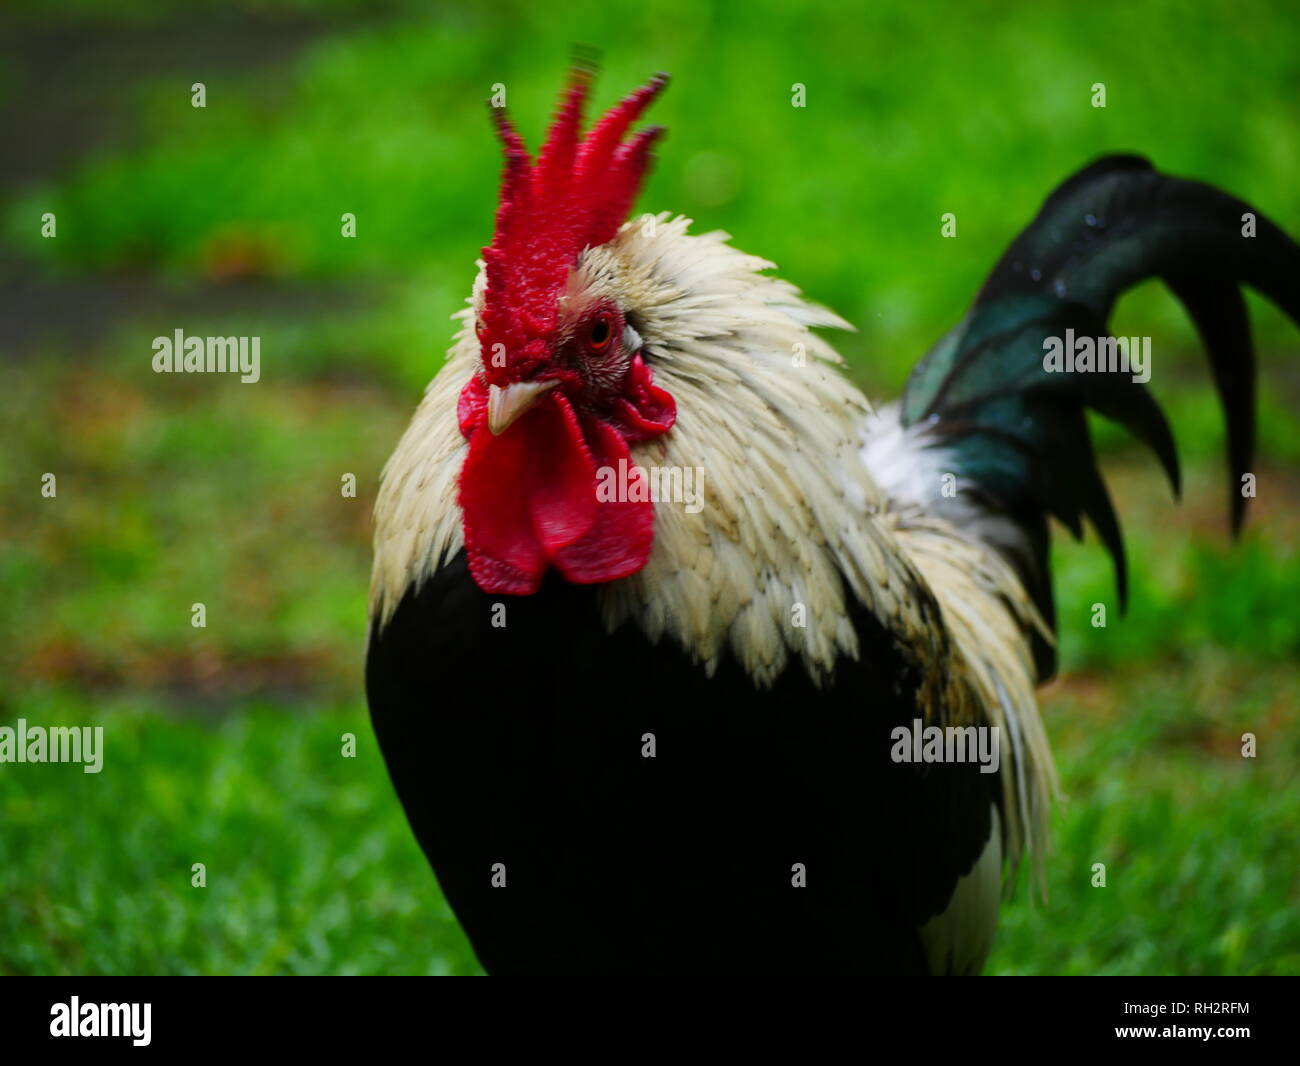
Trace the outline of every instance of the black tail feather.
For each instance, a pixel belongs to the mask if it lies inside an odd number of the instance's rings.
[[[1032,558],[1013,558],[1045,618],[1055,617],[1047,568],[1047,517],[1058,517],[1078,538],[1085,518],[1094,526],[1114,559],[1121,604],[1127,602],[1126,567],[1121,529],[1097,465],[1086,418],[1088,408],[1121,424],[1155,452],[1177,493],[1181,481],[1170,425],[1149,391],[1128,373],[1050,372],[1043,365],[1044,343],[1073,329],[1075,337],[1108,338],[1108,320],[1119,295],[1149,277],[1163,279],[1191,316],[1205,346],[1226,417],[1233,529],[1240,529],[1247,503],[1239,488],[1251,464],[1255,426],[1255,360],[1242,284],[1258,289],[1300,325],[1300,246],[1248,205],[1207,184],[1163,176],[1138,156],[1111,156],[1093,163],[1059,186],[995,266],[967,316],[932,349],[910,376],[901,408],[904,424],[927,422],[934,437],[957,455],[960,474],[992,505],[1011,515],[1028,533]],[[1054,656],[1045,642],[1036,649],[1042,676],[1054,671]]]
[[[1245,517],[1247,497],[1241,492],[1242,479],[1252,464],[1256,423],[1255,366],[1254,349],[1245,299],[1238,286],[1215,279],[1196,278],[1183,275],[1164,279],[1194,321],[1209,355],[1213,376],[1225,413],[1227,428],[1227,447],[1230,473],[1229,502],[1233,532],[1239,533]]]

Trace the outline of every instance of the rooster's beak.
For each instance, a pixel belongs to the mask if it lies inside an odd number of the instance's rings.
[[[495,385],[490,385],[487,411],[488,427],[493,436],[498,436],[529,409],[541,396],[560,383],[555,380],[536,382],[523,382],[512,384],[503,388]]]

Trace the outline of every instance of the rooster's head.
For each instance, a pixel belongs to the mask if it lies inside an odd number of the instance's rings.
[[[481,364],[461,392],[457,418],[469,445],[458,483],[465,541],[472,577],[485,592],[524,595],[534,592],[551,566],[571,582],[589,584],[625,577],[644,567],[653,543],[654,509],[648,500],[597,501],[598,471],[625,463],[633,478],[640,476],[630,460],[629,445],[668,432],[676,417],[673,398],[654,384],[618,268],[592,254],[618,235],[651,161],[651,150],[663,129],[649,128],[628,137],[630,127],[667,83],[660,75],[608,111],[584,136],[580,128],[592,74],[579,68],[571,76],[545,143],[534,162],[501,108],[492,111],[505,150],[505,167],[493,241],[483,252],[483,282],[474,300]]]

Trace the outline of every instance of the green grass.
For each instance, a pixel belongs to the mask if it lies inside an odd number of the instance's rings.
[[[962,312],[996,255],[1056,182],[1103,151],[1141,150],[1167,169],[1224,185],[1300,233],[1295,187],[1300,20],[1282,0],[1190,10],[1174,2],[1012,10],[989,2],[938,15],[917,5],[879,5],[851,16],[777,3],[610,5],[393,6],[365,22],[352,0],[203,4],[180,20],[161,2],[19,6],[18,17],[34,28],[201,34],[251,11],[262,25],[307,17],[318,29],[299,52],[262,70],[230,62],[190,70],[185,48],[117,87],[104,105],[123,109],[126,130],[0,204],[1,265],[48,296],[27,344],[0,354],[0,626],[11,666],[0,674],[0,718],[105,726],[106,769],[0,766],[0,973],[477,973],[477,966],[407,828],[377,754],[361,700],[370,511],[379,471],[442,354],[490,226],[499,161],[482,102],[499,81],[528,140],[536,144],[575,39],[603,46],[602,104],[663,68],[676,77],[653,117],[671,129],[642,206],[679,210],[781,264],[783,274],[860,325],[842,344],[852,372],[878,398],[895,395],[915,359]],[[1105,423],[1097,433],[1130,543],[1131,608],[1120,618],[1109,562],[1095,542],[1055,546],[1063,677],[1042,694],[1067,800],[1056,811],[1046,901],[1030,905],[1024,880],[1005,911],[991,973],[1300,973],[1300,839],[1294,833],[1300,759],[1300,443],[1297,335],[1276,311],[1253,298],[1261,365],[1259,493],[1241,543],[1227,536],[1222,422],[1189,325],[1170,298],[1148,284],[1120,303],[1116,331],[1155,336],[1153,380],[1187,460],[1185,502],[1172,504],[1154,463]],[[150,373],[151,339],[175,329],[262,337],[263,375],[257,386]],[[43,103],[11,70],[0,77],[0,102]],[[958,213],[958,240],[938,237],[942,212]],[[41,212],[58,213],[59,237],[39,238]],[[1092,82],[1108,83],[1108,108],[1087,106]],[[193,80],[207,81],[208,108],[188,106]],[[358,214],[358,238],[339,237],[341,212]],[[1240,758],[1241,733],[1258,735],[1258,759]],[[789,107],[792,83],[807,85],[808,108]],[[58,497],[39,495],[44,472],[58,474]],[[94,312],[82,294],[95,289],[115,296]],[[207,865],[207,888],[190,887],[192,863]],[[207,628],[190,627],[193,603],[206,604]],[[1106,628],[1089,624],[1093,603],[1108,605]],[[357,475],[356,499],[339,494],[343,474]],[[1090,885],[1095,862],[1107,864],[1107,888]],[[357,736],[357,758],[339,755],[346,732]]]
[[[1291,667],[1242,672],[1239,661],[1203,650],[1202,658],[1180,674],[1171,669],[1080,676],[1047,689],[1046,712],[1066,796],[1054,819],[1055,845],[1048,859],[1048,900],[1031,906],[1024,889],[1003,912],[998,944],[987,972],[1025,974],[1294,974],[1300,971],[1300,843],[1295,834],[1295,768],[1300,757],[1296,709],[1300,683]],[[1241,736],[1249,731],[1257,736],[1257,757],[1243,759]],[[1105,864],[1106,887],[1093,887],[1094,863]]]
[[[29,766],[0,775],[0,898],[0,973],[455,974],[477,972],[477,964],[404,821],[362,708],[311,707],[296,715],[253,703],[214,719],[176,719],[131,698],[87,701],[84,697],[33,695],[21,708],[30,724],[71,722],[103,724],[105,763],[97,776],[70,765]],[[357,737],[356,757],[343,758],[344,734]],[[205,866],[206,887],[193,887],[195,863]]]

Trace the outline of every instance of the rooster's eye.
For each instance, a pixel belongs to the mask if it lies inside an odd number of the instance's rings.
[[[592,350],[600,351],[607,347],[612,336],[612,332],[608,315],[603,314],[594,320],[589,329],[589,343]]]

